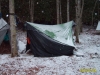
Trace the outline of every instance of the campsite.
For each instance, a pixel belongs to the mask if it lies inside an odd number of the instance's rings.
[[[93,0],[89,1],[85,0],[75,0],[73,3],[73,0],[64,0],[65,2],[61,0],[40,0],[42,1],[36,0],[0,0],[0,75],[100,75],[100,17],[99,0]],[[50,7],[53,6],[54,8]],[[76,7],[75,5],[76,2]]]

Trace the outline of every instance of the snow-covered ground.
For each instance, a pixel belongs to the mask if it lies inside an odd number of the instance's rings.
[[[75,44],[77,51],[75,53],[76,55],[71,56],[67,56],[51,57],[35,57],[32,55],[24,54],[20,54],[20,57],[17,57],[11,58],[11,56],[6,54],[4,55],[0,55],[0,75],[100,75],[100,35],[93,34],[97,31],[93,30],[91,30],[87,32],[86,29],[85,29],[83,33],[79,36],[80,38],[80,43],[78,44],[75,43]],[[25,41],[26,33],[24,32],[18,31],[18,35],[17,35],[19,43],[19,46],[21,43],[22,46],[23,43],[23,46],[20,47],[19,50],[21,52],[20,50],[25,47],[26,39]]]

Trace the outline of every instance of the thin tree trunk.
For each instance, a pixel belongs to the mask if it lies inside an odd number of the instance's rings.
[[[56,0],[56,4],[57,12],[57,24],[60,24],[60,12],[59,14],[60,9],[59,0]]]
[[[0,1],[0,13],[1,11],[1,0]]]
[[[93,19],[93,17],[95,8],[98,1],[99,0],[96,0],[95,3],[94,8],[93,6],[92,17],[92,27],[93,25],[94,20],[93,22],[94,17]]]
[[[11,42],[11,56],[13,57],[18,56],[17,46],[16,33],[15,23],[14,14],[15,14],[14,9],[14,0],[9,0],[9,11],[10,15],[9,13],[10,17],[9,15],[10,23],[10,28],[11,36],[10,34]]]
[[[67,0],[67,22],[71,21],[69,19],[69,0]]]
[[[78,14],[78,31],[80,35],[80,33],[81,21],[82,17],[81,19],[81,0],[78,0],[78,8],[77,6],[78,10],[77,12]]]
[[[81,6],[82,10],[81,8],[80,20],[80,32],[83,32],[82,25],[82,17],[84,5],[84,0],[82,0],[82,8]]]
[[[82,17],[84,5],[84,0],[82,0],[82,4],[80,14],[81,18]]]
[[[30,12],[30,18],[31,22],[34,22],[34,0],[29,0],[29,4],[30,8],[29,6]]]
[[[80,32],[83,32],[82,20],[82,16],[80,19]]]
[[[61,4],[61,0],[60,1],[60,25],[62,22],[62,13]]]
[[[98,5],[98,20],[100,20],[99,15],[99,2]]]

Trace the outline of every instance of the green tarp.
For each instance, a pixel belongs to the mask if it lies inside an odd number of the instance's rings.
[[[73,55],[73,50],[75,49],[72,36],[72,29],[73,21],[69,21],[71,22],[61,24],[53,25],[49,25],[37,24],[29,22],[26,22],[25,25],[27,32],[27,36],[30,40],[30,49],[35,57],[51,57],[55,56],[68,55]]]
[[[66,44],[72,46],[74,46],[72,35],[72,29],[73,21],[71,21],[66,23],[55,25],[48,25],[38,24],[27,22],[28,23],[32,26],[36,28],[37,29],[50,37],[56,41],[61,42],[59,43]]]

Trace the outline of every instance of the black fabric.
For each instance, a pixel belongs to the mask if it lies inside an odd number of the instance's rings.
[[[0,11],[0,20],[2,17],[2,13]]]
[[[30,49],[30,45],[27,40],[26,50],[26,51]],[[30,38],[28,36],[28,32],[27,35],[27,39]]]
[[[26,47],[26,51],[30,49],[30,44],[27,43]]]
[[[62,44],[59,42],[51,38],[38,30],[27,23],[25,25],[27,30],[28,36],[29,37],[31,42],[30,47],[30,48],[32,51],[35,57],[51,57],[55,56],[68,55],[73,55],[73,51],[74,47],[67,45]]]

